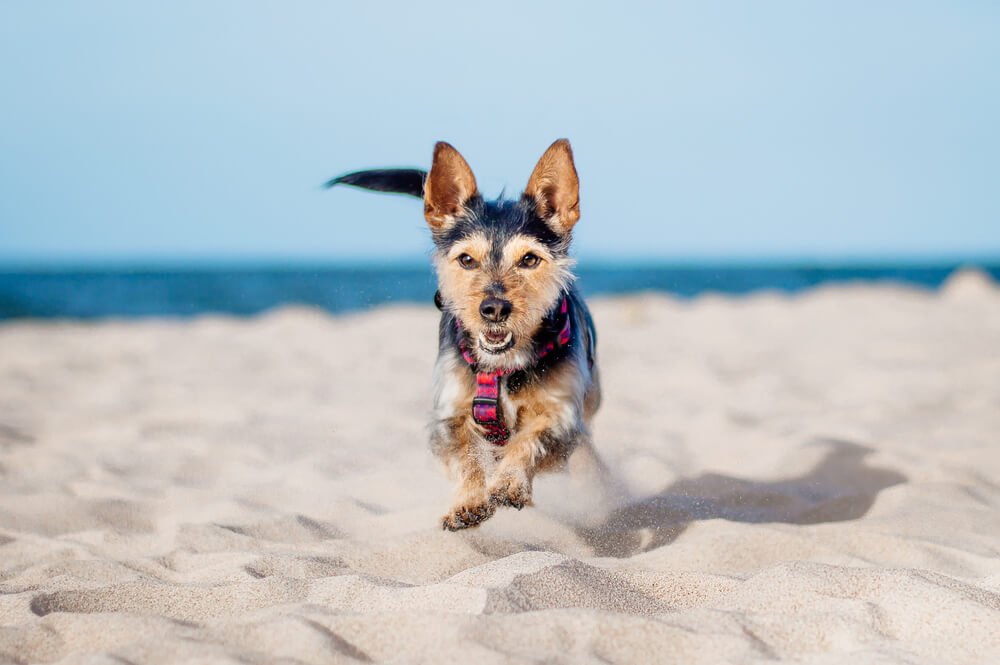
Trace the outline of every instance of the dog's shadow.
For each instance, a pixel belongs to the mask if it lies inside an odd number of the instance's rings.
[[[612,512],[598,526],[577,526],[576,530],[579,537],[592,547],[596,556],[627,557],[671,543],[693,522],[698,520],[721,519],[746,523],[766,523],[813,524],[858,519],[868,512],[880,491],[908,479],[894,470],[869,466],[865,459],[873,449],[852,442],[836,439],[824,439],[818,442],[830,448],[816,466],[804,476],[769,482],[759,482],[718,474],[706,474],[676,481],[657,494],[630,503]]]

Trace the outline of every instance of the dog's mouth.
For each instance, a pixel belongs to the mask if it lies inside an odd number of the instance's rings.
[[[513,332],[509,331],[487,331],[480,332],[479,339],[479,346],[482,350],[492,354],[498,354],[504,352],[513,346],[514,342]]]

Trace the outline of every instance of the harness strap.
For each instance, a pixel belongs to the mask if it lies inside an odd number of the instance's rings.
[[[473,420],[487,431],[485,438],[492,443],[499,445],[506,445],[509,435],[502,414],[499,401],[500,387],[500,379],[504,374],[503,369],[493,372],[480,372],[476,374],[477,390],[473,402]]]
[[[505,445],[509,438],[509,432],[505,424],[500,404],[501,377],[516,371],[502,368],[491,372],[476,372],[476,394],[473,400],[473,420],[486,431],[485,439],[496,445]],[[557,336],[537,352],[539,360],[557,348],[568,344],[571,337],[571,318],[568,314],[568,298],[564,296],[559,307],[559,314],[564,317],[564,323]],[[473,370],[476,371],[476,359],[465,345],[464,338],[460,336],[460,347],[463,357]],[[461,323],[456,319],[456,326],[461,332]]]

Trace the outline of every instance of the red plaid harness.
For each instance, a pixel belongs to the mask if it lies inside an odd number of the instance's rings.
[[[500,406],[500,378],[517,370],[501,368],[492,372],[476,372],[477,391],[473,401],[473,418],[486,432],[486,439],[496,445],[505,445],[509,437],[509,432],[505,424]],[[538,353],[538,359],[543,358],[558,346],[563,347],[569,343],[571,335],[571,318],[569,311],[568,297],[564,296],[557,310],[564,319],[564,323],[556,337],[548,342]],[[460,346],[463,357],[474,371],[476,368],[476,360],[465,344],[463,335]],[[456,326],[461,330],[461,323],[456,318]]]

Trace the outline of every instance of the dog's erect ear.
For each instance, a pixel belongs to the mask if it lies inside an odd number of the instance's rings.
[[[328,189],[339,184],[344,184],[373,191],[403,194],[423,199],[423,184],[427,176],[427,172],[419,169],[378,169],[353,172],[330,180],[325,185]]]
[[[468,199],[478,195],[477,185],[473,174],[468,164],[457,150],[446,142],[438,142],[435,146],[431,170],[424,184],[425,218],[433,230],[437,231],[452,223],[464,210]]]
[[[556,231],[562,234],[568,234],[580,217],[579,202],[579,182],[573,159],[571,147],[568,139],[559,139],[548,148],[537,164],[525,189],[524,196],[532,198],[536,204],[538,214]]]

